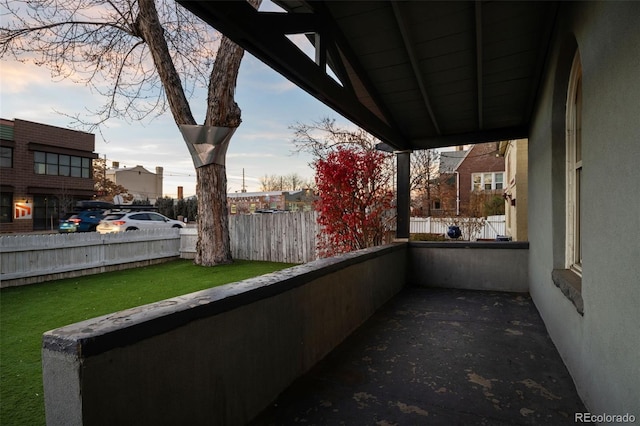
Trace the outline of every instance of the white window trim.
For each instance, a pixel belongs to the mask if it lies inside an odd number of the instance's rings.
[[[582,173],[582,157],[576,159],[577,148],[581,143],[582,87],[582,72],[580,56],[576,51],[571,69],[567,97],[566,120],[566,251],[566,268],[572,270],[579,275],[582,276],[582,256],[581,241],[580,182],[583,178]],[[578,95],[578,102],[574,101]]]
[[[492,176],[491,190],[501,189],[505,189],[505,181],[506,173],[503,171],[499,171],[497,172],[484,172],[472,173],[471,178],[471,191],[476,191],[474,184],[474,176],[480,176],[480,183],[481,187],[480,191],[485,191],[484,186],[484,174],[491,174]],[[502,188],[496,188],[496,174],[502,174]]]

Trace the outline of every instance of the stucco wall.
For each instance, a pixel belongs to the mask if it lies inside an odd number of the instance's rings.
[[[405,281],[406,245],[399,244],[360,251],[329,259],[320,260],[264,276],[179,297],[75,324],[46,333],[44,337],[43,368],[47,425],[243,425],[263,409],[294,380],[314,365],[403,287]]]
[[[152,203],[163,196],[163,167],[156,167],[156,172],[155,174],[138,165],[132,168],[107,169],[106,173],[108,178],[117,184],[122,186],[128,190],[130,194],[139,200],[143,200],[148,199]]]
[[[509,197],[505,203],[506,229],[506,234],[512,237],[513,241],[528,241],[527,207],[528,203],[528,173],[527,169],[528,161],[528,139],[520,139],[518,140],[509,141],[505,153],[505,166],[506,170],[505,187],[505,192]]]
[[[640,329],[638,325],[640,300],[640,198],[638,194],[637,172],[640,162],[640,59],[639,2],[587,2],[583,3],[563,3],[560,8],[556,34],[539,103],[536,108],[529,143],[529,188],[530,292],[553,340],[571,372],[579,392],[589,410],[594,413],[631,413],[640,416]],[[585,315],[580,315],[571,301],[554,284],[551,271],[563,267],[565,222],[564,155],[564,104],[571,61],[576,47],[580,50],[583,73],[583,200],[582,217],[583,258],[582,295]]]
[[[496,291],[528,292],[528,243],[504,242],[410,242],[408,273],[407,284],[416,286]]]

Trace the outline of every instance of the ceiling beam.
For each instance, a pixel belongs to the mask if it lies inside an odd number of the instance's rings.
[[[364,97],[369,97],[375,105],[376,111],[373,112],[390,126],[396,129],[399,128],[392,115],[382,101],[378,92],[374,87],[370,80],[369,76],[350,47],[350,44],[343,32],[334,21],[326,5],[321,2],[313,2],[313,12],[318,15],[321,22],[327,26],[323,29],[332,39],[332,43],[327,43],[328,53],[328,63],[330,67],[338,77],[343,85],[353,92],[354,96],[360,99]]]
[[[400,31],[403,41],[404,47],[409,58],[415,79],[418,85],[423,101],[433,125],[438,135],[442,134],[439,125],[432,107],[428,93],[425,84],[423,77],[422,79],[423,74],[419,66],[417,56],[414,47],[414,43],[408,31],[400,4],[395,1],[391,3],[396,21]]]
[[[414,139],[412,142],[414,143],[413,149],[426,149],[482,143],[517,139],[528,138],[529,134],[527,125],[494,129],[480,130],[472,132],[446,135]]]

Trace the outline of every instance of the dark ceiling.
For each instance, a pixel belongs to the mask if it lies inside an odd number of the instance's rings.
[[[398,149],[420,149],[527,137],[529,124],[541,77],[557,10],[557,2],[443,1],[316,1],[280,0],[275,2],[287,12],[257,12],[245,1],[178,1],[183,5],[290,80],[356,124]],[[303,33],[315,47],[316,59],[311,59],[296,46],[288,36]],[[334,76],[326,72],[328,66]]]

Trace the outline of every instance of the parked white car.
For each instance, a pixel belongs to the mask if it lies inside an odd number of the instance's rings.
[[[96,227],[97,232],[102,234],[136,230],[163,228],[182,228],[185,226],[183,222],[176,220],[170,219],[156,212],[138,211],[134,212],[123,212],[111,213],[105,216]]]

